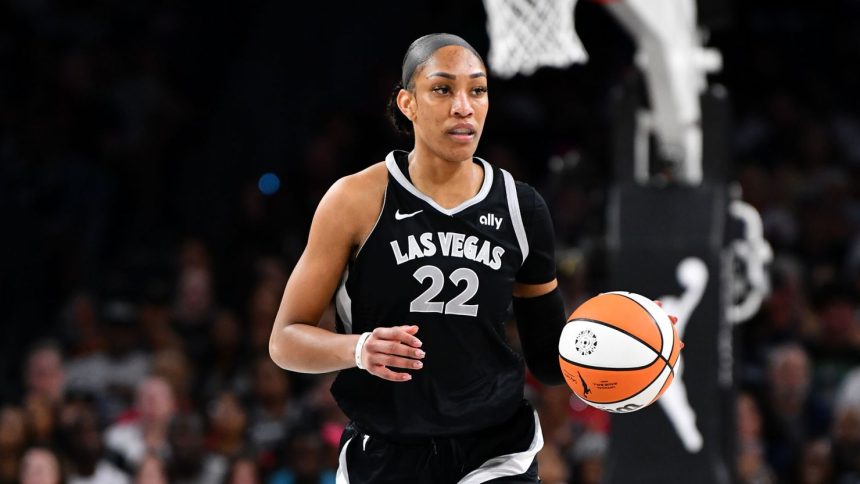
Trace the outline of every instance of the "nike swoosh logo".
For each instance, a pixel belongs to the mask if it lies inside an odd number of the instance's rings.
[[[395,214],[395,218],[396,220],[400,220],[414,216],[421,212],[423,212],[423,209],[415,212],[403,214],[400,213],[398,208]]]

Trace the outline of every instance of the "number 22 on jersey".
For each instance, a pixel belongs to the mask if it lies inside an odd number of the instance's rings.
[[[465,281],[466,285],[463,291],[448,302],[432,301],[443,289],[445,282],[445,276],[441,269],[432,265],[426,265],[417,269],[412,276],[421,283],[430,278],[430,286],[410,303],[410,312],[421,312],[425,313],[432,312],[446,314],[477,317],[478,309],[478,304],[467,304],[477,293],[479,286],[478,276],[472,269],[461,267],[455,270],[450,274],[449,278],[458,288],[461,282]]]

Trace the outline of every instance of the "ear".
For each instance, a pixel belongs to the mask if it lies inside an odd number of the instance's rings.
[[[416,107],[414,98],[412,94],[408,91],[404,89],[401,89],[398,94],[396,99],[397,105],[400,110],[409,120],[414,121]]]

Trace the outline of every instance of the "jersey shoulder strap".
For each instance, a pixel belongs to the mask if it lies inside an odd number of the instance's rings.
[[[529,250],[529,242],[526,233],[520,206],[520,199],[517,188],[517,184],[510,173],[506,170],[499,168],[503,176],[508,207],[512,225],[514,229],[518,244],[521,250],[523,263],[528,258]]]

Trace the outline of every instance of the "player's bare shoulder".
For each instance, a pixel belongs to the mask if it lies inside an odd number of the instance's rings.
[[[356,173],[341,178],[338,182],[343,184],[343,188],[356,195],[361,198],[366,197],[370,198],[379,197],[379,206],[381,206],[381,197],[383,196],[387,183],[388,172],[384,162],[380,161]]]
[[[353,245],[357,245],[366,238],[376,221],[381,210],[387,183],[387,170],[384,162],[378,162],[361,171],[344,177],[335,182],[322,199],[318,211],[318,215],[333,219],[338,224],[349,231]]]

